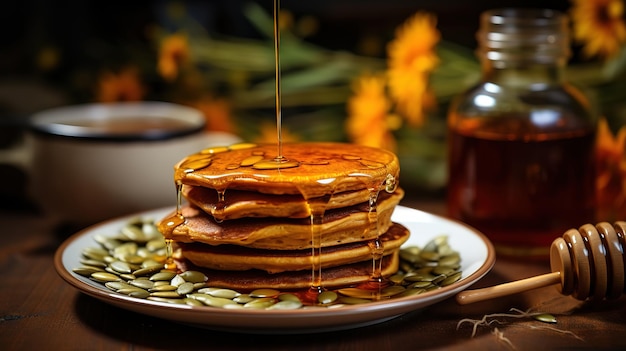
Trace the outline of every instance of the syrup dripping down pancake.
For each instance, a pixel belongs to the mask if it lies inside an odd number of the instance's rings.
[[[171,239],[177,242],[199,242],[212,245],[233,244],[262,249],[287,250],[298,250],[311,248],[311,221],[307,219],[271,218],[243,218],[235,220],[224,221],[219,223],[203,211],[193,206],[183,206],[180,210],[186,221],[169,233],[164,233],[165,239]],[[374,239],[381,233],[386,232],[391,225],[391,214],[403,196],[403,191],[398,188],[393,194],[381,192],[378,200],[377,211],[377,225],[370,222],[369,203],[364,203],[348,207],[325,211],[322,224],[318,228],[322,236],[322,247]]]
[[[234,289],[240,291],[249,291],[259,288],[271,288],[284,290],[305,289],[311,288],[311,272],[306,270],[298,271],[289,271],[272,274],[261,270],[233,271],[212,270],[196,266],[184,259],[177,259],[178,268],[182,270],[196,270],[205,273],[212,287],[218,287]],[[322,288],[343,287],[365,282],[371,278],[372,270],[372,264],[371,260],[324,269],[322,271]],[[396,273],[399,267],[399,252],[395,251],[391,254],[383,257],[381,264],[381,275],[386,278]]]
[[[284,271],[310,270],[312,265],[311,250],[265,250],[253,249],[235,245],[226,245],[214,246],[198,243],[179,243],[180,254],[196,266],[219,270],[230,270],[237,271],[253,269],[265,270],[269,273],[276,273]],[[372,258],[371,248],[368,241],[357,242],[327,247],[321,253],[321,264],[324,269],[331,267],[365,261],[371,262]],[[398,250],[409,237],[409,231],[401,225],[394,223],[387,232],[381,235],[380,239],[384,247],[384,255],[388,255]]]

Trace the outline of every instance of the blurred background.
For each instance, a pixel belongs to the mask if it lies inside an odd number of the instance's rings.
[[[206,114],[208,129],[232,132],[249,141],[275,141],[274,73],[271,0],[135,1],[23,0],[4,4],[0,17],[4,38],[0,50],[0,149],[9,149],[22,142],[24,121],[34,112],[51,107],[78,103],[147,100],[171,101],[196,107]],[[441,196],[445,190],[445,112],[450,98],[469,87],[479,77],[480,69],[473,52],[476,46],[475,36],[481,11],[499,7],[535,7],[571,11],[575,1],[417,0],[322,0],[312,1],[282,0],[281,4],[284,140],[331,140],[369,143],[392,149],[399,155],[403,169],[402,184],[418,196]],[[393,41],[397,50],[421,49],[432,62],[415,80],[423,80],[417,115],[410,118],[395,110],[393,101],[380,100],[384,106],[379,128],[376,124],[359,125],[360,113],[378,108],[366,95],[389,91],[376,86],[375,77],[379,77],[393,65],[390,50]],[[595,89],[613,132],[623,124],[622,99],[597,91],[620,91],[622,71],[615,62],[624,61],[623,56],[613,55],[610,78],[605,74],[609,60],[582,55],[583,43],[573,43],[571,79]],[[24,191],[29,181],[20,169],[0,162],[0,206],[5,210],[36,209]],[[422,38],[431,39],[431,46],[422,43]]]

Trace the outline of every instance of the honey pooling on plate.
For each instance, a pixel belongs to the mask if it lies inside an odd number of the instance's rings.
[[[552,242],[550,250],[550,262],[552,273],[487,288],[467,291],[457,294],[457,301],[462,304],[468,304],[550,285],[558,285],[561,293],[565,295],[570,295],[580,300],[592,300],[615,299],[626,293],[626,221],[617,221],[612,225],[607,222],[601,222],[595,225],[585,224],[576,229],[567,230],[563,235]]]

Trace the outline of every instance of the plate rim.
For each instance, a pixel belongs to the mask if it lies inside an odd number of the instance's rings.
[[[80,277],[64,264],[63,258],[69,248],[81,238],[91,235],[99,228],[136,217],[147,216],[174,210],[173,206],[139,212],[110,219],[89,226],[68,237],[55,251],[54,260],[55,269],[62,279],[81,292],[107,303],[129,310],[168,320],[175,321],[215,330],[232,330],[241,320],[272,319],[272,325],[259,325],[258,330],[249,330],[245,332],[266,332],[278,329],[285,331],[307,332],[330,329],[334,330],[354,328],[356,324],[368,324],[366,320],[358,318],[384,310],[385,317],[378,320],[370,320],[371,324],[385,321],[406,313],[418,310],[449,298],[474,284],[488,273],[495,263],[495,248],[487,237],[476,229],[462,222],[398,204],[396,211],[414,211],[421,216],[426,216],[433,220],[441,221],[462,227],[480,240],[485,246],[487,256],[474,272],[454,283],[439,289],[416,295],[387,300],[371,302],[365,305],[349,305],[331,309],[265,310],[228,310],[205,306],[190,306],[140,299],[119,294],[104,287],[95,287],[81,280],[89,278]],[[229,316],[226,324],[204,323],[197,325],[192,322],[198,316]],[[324,322],[311,323],[311,319],[322,316],[334,318],[323,318]],[[299,319],[306,319],[306,328]]]

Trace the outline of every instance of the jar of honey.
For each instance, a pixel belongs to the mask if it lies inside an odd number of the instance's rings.
[[[558,11],[531,9],[499,9],[483,12],[477,37],[478,43],[477,55],[481,62],[482,74],[480,82],[456,98],[451,104],[448,116],[448,169],[447,202],[449,215],[478,229],[490,238],[500,255],[518,257],[547,257],[551,242],[569,229],[594,220],[595,175],[594,168],[594,153],[596,121],[589,99],[566,80],[565,71],[570,54],[570,46],[567,17]]]

